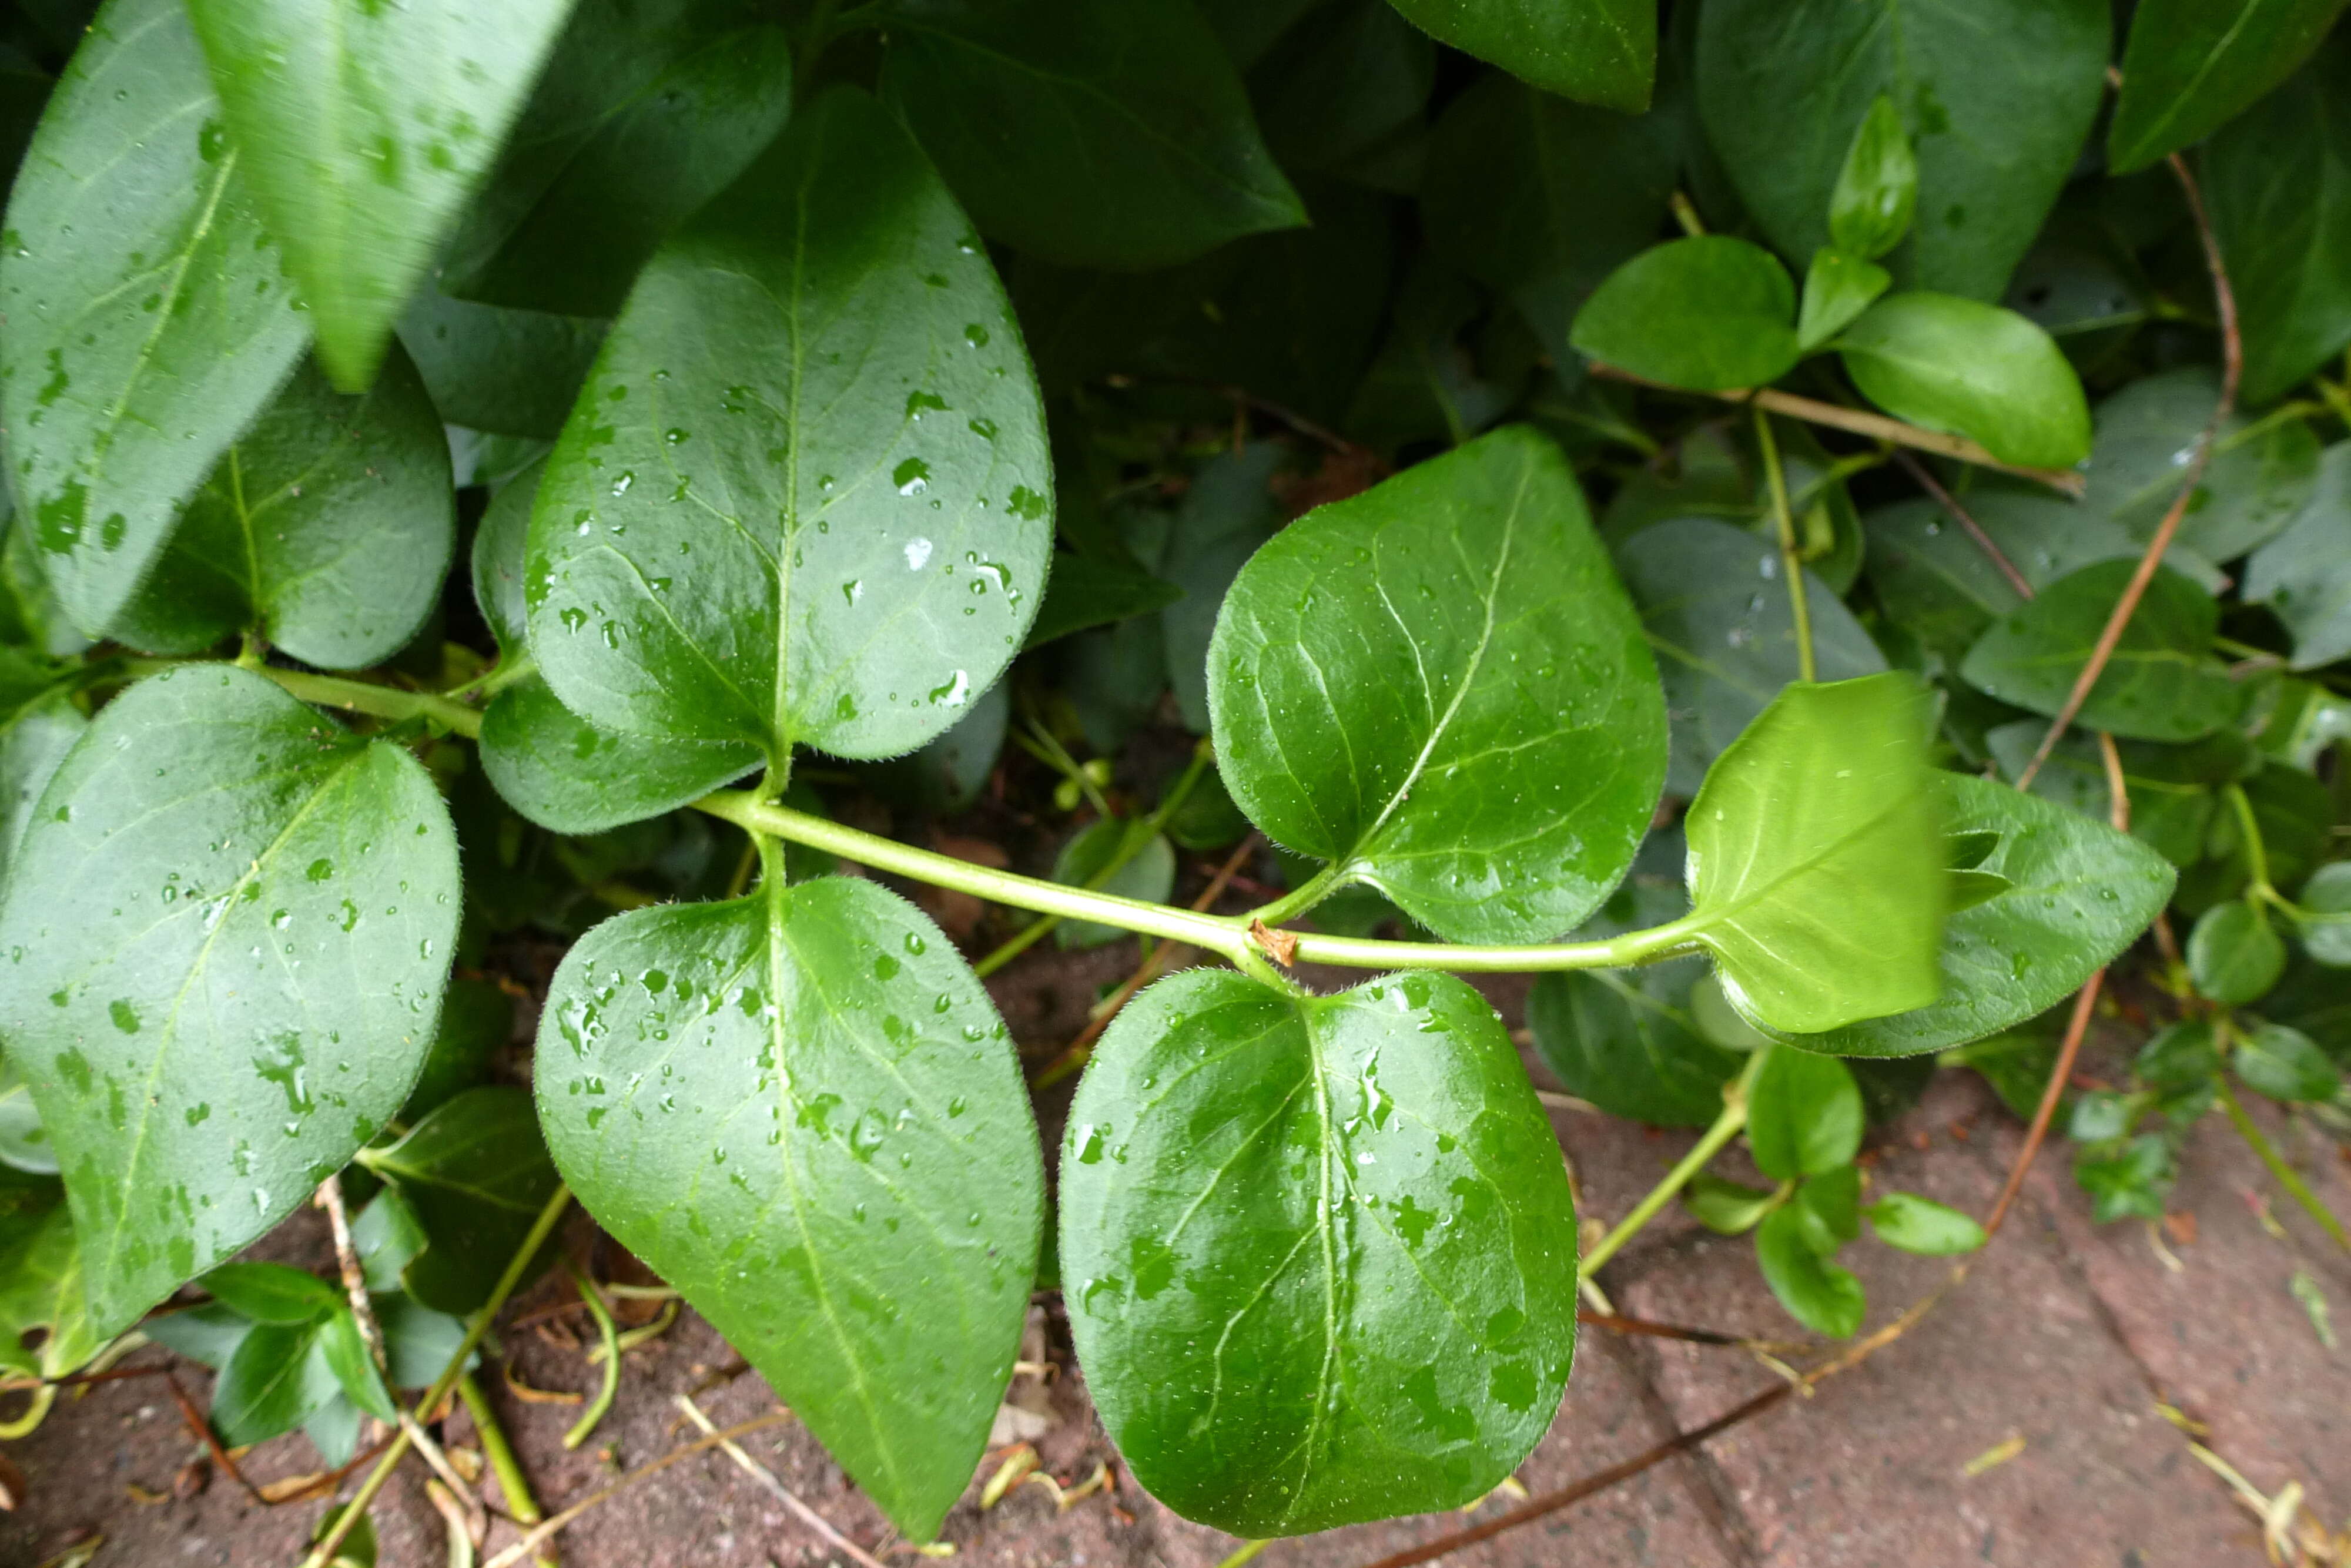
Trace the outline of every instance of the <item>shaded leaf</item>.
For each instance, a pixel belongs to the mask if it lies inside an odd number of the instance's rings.
[[[419,289],[397,325],[398,339],[415,364],[442,421],[468,428],[514,436],[552,440],[560,433],[606,329],[604,322],[532,310],[507,309],[453,298],[441,291],[437,282]]]
[[[2308,1036],[2286,1025],[2265,1022],[2241,1037],[2231,1055],[2231,1066],[2240,1080],[2258,1092],[2285,1102],[2325,1102],[2335,1098],[2342,1086],[2342,1071]]]
[[[2320,43],[2343,8],[2342,0],[2145,0],[2135,10],[2122,68],[2121,87],[2107,137],[2108,165],[2117,173],[2147,167],[2168,154],[2203,140],[2282,82]]]
[[[2245,572],[2244,597],[2268,604],[2293,634],[2293,668],[2308,671],[2351,656],[2351,442],[2340,442],[2325,450],[2313,495],[2287,528],[2253,552]]]
[[[330,1367],[317,1350],[323,1320],[293,1324],[258,1323],[242,1338],[230,1354],[214,1386],[210,1411],[211,1423],[224,1445],[237,1448],[297,1428],[342,1392]]]
[[[469,1089],[444,1103],[389,1147],[362,1151],[360,1163],[397,1190],[428,1242],[401,1270],[405,1288],[419,1302],[442,1312],[463,1314],[482,1305],[555,1190],[559,1180],[539,1136],[529,1097],[517,1088],[494,1084]],[[532,1272],[552,1261],[551,1249],[534,1260]]]
[[[2182,458],[2210,423],[2218,402],[2218,379],[2208,367],[2184,367],[2137,379],[2101,402],[2096,413],[2096,439],[2087,469],[2086,506],[2109,517],[2142,545],[2150,539],[2180,491]],[[2239,413],[2219,428],[2210,457],[2179,525],[2176,545],[2194,553],[2173,562],[2191,570],[2190,560],[2213,565],[2232,560],[2284,530],[2313,499],[2322,456],[2317,440],[2303,420],[2259,421]]]
[[[1538,89],[1574,99],[1635,113],[1648,108],[1656,69],[1657,24],[1655,9],[1643,0],[1394,0],[1401,14],[1444,43],[1499,67]]]
[[[200,1282],[215,1299],[253,1322],[278,1325],[295,1325],[314,1322],[330,1311],[340,1298],[336,1289],[308,1270],[273,1263],[239,1262],[225,1264],[203,1276]]]
[[[1754,1228],[1780,1201],[1775,1192],[1752,1188],[1700,1172],[1690,1179],[1682,1192],[1682,1201],[1693,1217],[1708,1228],[1722,1235],[1740,1235]]]
[[[1167,839],[1139,820],[1102,819],[1088,826],[1065,843],[1052,868],[1052,880],[1068,885],[1094,887],[1101,891],[1149,903],[1166,903],[1173,893],[1176,872],[1175,851]],[[1085,921],[1066,921],[1055,930],[1056,940],[1063,949],[1089,948],[1121,939],[1129,934],[1122,927]],[[1123,854],[1125,858],[1116,870],[1102,874],[1111,862]]]

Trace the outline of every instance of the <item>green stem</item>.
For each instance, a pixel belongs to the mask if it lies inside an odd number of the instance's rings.
[[[1725,1108],[1688,1154],[1579,1264],[1579,1276],[1590,1279],[1681,1191],[1747,1124],[1750,1086],[1771,1046],[1754,1051],[1738,1079],[1725,1091]]]
[[[2283,904],[2284,901],[2271,883],[2264,844],[2255,815],[2246,794],[2241,785],[2231,783],[2224,788],[2243,835],[2252,887],[2258,898]]]
[[[501,1488],[509,1515],[521,1525],[540,1523],[544,1516],[494,1408],[475,1375],[466,1372],[457,1380],[457,1393],[472,1417],[484,1455]],[[543,1550],[538,1560],[540,1568],[557,1568],[551,1546]]]
[[[1759,404],[1752,412],[1772,503],[1783,568],[1787,580],[1799,662],[1800,679],[1807,683],[1814,682],[1817,674],[1804,576],[1779,451],[1765,412]]]
[[[1342,937],[1297,932],[1296,960],[1358,967],[1398,969],[1437,969],[1467,973],[1503,973],[1626,967],[1650,963],[1693,950],[1698,935],[1712,922],[1693,915],[1660,926],[1624,934],[1601,941],[1520,946],[1485,946]]]
[[[617,1324],[591,1279],[567,1257],[565,1260],[580,1295],[598,1326],[605,1354],[602,1385],[596,1397],[588,1406],[580,1420],[565,1434],[562,1442],[567,1450],[576,1449],[586,1440],[609,1410],[616,1396],[621,1373]]]
[[[1326,865],[1300,885],[1253,912],[1253,917],[1270,926],[1275,926],[1311,908],[1322,901],[1340,883],[1343,869],[1341,862],[1333,862]]]
[[[2299,1205],[2346,1252],[2351,1252],[2351,1234],[2291,1166],[2281,1155],[2244,1109],[2224,1074],[2217,1079],[2220,1102],[2238,1133]]]
[[[465,1363],[476,1350],[496,1315],[518,1284],[528,1266],[569,1207],[571,1196],[568,1186],[559,1185],[471,1324],[449,1363],[413,1408],[421,1419],[438,1406],[465,1374]],[[345,1538],[364,1515],[411,1445],[406,1431],[395,1434],[389,1448],[332,1525],[319,1539],[302,1568],[326,1568]]]
[[[437,694],[413,692],[343,678],[265,666],[259,672],[295,696],[318,705],[397,721],[423,716],[469,738],[479,739],[483,716],[479,709]]]
[[[1218,1563],[1217,1568],[1238,1568],[1253,1560],[1271,1543],[1271,1538],[1248,1541]]]

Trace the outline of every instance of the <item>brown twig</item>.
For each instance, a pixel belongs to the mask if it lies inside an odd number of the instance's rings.
[[[2027,788],[2073,723],[2107,664],[2199,488],[2220,429],[2234,412],[2242,367],[2242,345],[2235,301],[2221,252],[2194,178],[2182,158],[2175,152],[2168,159],[2181,186],[2201,241],[2213,287],[2223,350],[2221,388],[2211,416],[2197,438],[2178,493],[2161,519],[2067,697],[2018,782]]]
[[[209,1423],[173,1373],[166,1369],[166,1383],[186,1427],[205,1447],[214,1463],[256,1502],[268,1507],[268,1500],[244,1473],[210,1427]]]
[[[330,1175],[319,1186],[314,1202],[328,1214],[340,1279],[360,1333],[371,1362],[389,1385],[390,1371],[382,1333],[374,1315],[367,1289],[363,1266],[358,1257],[338,1175]]]
[[[1747,1339],[1717,1332],[1586,1310],[1578,1310],[1577,1320],[1580,1324],[1601,1327],[1624,1334],[1664,1339],[1717,1346],[1738,1347],[1750,1343]]]
[[[2034,598],[2034,588],[1983,528],[1922,462],[1906,451],[1896,452],[1896,459],[1948,515],[1957,522],[2022,599]]]

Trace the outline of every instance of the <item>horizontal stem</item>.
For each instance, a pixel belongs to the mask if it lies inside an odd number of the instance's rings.
[[[1623,967],[1646,964],[1695,950],[1697,936],[1708,923],[1693,915],[1662,925],[1592,942],[1487,946],[1394,941],[1296,933],[1295,960],[1358,967],[1440,969],[1458,972],[1521,972]]]
[[[353,680],[265,666],[257,671],[294,695],[309,703],[393,720],[426,717],[458,734],[478,740],[482,724],[482,712],[464,703],[435,694],[414,692]]]

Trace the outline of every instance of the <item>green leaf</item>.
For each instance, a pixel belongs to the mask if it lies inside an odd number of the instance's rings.
[[[402,1272],[430,1241],[410,1205],[396,1188],[385,1188],[351,1221],[352,1246],[361,1263],[365,1286],[373,1294],[388,1294],[402,1290]]]
[[[2127,836],[2045,800],[1984,779],[1947,773],[1933,775],[1934,805],[1948,836],[1995,835],[1999,841],[1975,869],[2004,879],[2006,889],[1947,918],[1939,951],[1940,996],[1926,1008],[1815,1035],[1792,1037],[1802,1048],[1839,1056],[1896,1057],[1939,1050],[2014,1029],[2066,998],[2145,930],[2168,902],[2177,873],[2159,855]]]
[[[324,1361],[344,1396],[363,1412],[387,1422],[397,1421],[399,1412],[369,1351],[349,1301],[338,1300],[330,1312],[319,1325],[316,1353]]]
[[[2076,1158],[2074,1173],[2077,1185],[2093,1197],[2093,1221],[2102,1224],[2126,1218],[2160,1219],[2165,1210],[2165,1196],[2177,1174],[2169,1146],[2160,1134],[2143,1134],[2109,1151],[2085,1149]]]
[[[840,88],[799,113],[784,137],[647,264],[541,479],[528,541],[529,643],[562,706],[600,727],[658,738],[756,745],[779,768],[796,742],[853,758],[904,753],[947,728],[1012,658],[1040,603],[1051,536],[1050,476],[1040,407],[1009,312],[984,251],[920,153],[879,104]]]
[[[1828,685],[1792,684],[1717,760],[1686,816],[1692,910],[1684,926],[1715,957],[1727,996],[1750,1020],[1770,1030],[1813,1033],[1921,1007],[1937,998],[1936,955],[1943,916],[1943,847],[1927,781],[1927,707],[1916,677],[1898,672]]]
[[[2091,443],[2089,413],[2079,379],[2053,340],[2028,319],[2001,308],[1951,295],[1915,292],[1893,295],[1876,303],[1839,336],[1834,343],[1859,391],[1886,411],[1909,423],[1972,438],[2002,462],[2028,466],[2069,467],[2089,454]]]
[[[2283,531],[2313,502],[2320,474],[2321,446],[2304,420],[2254,421],[2238,413],[2218,430],[2213,453],[2179,525],[2172,563],[2192,570],[2189,561],[2215,564],[2232,560]],[[2096,413],[2097,434],[2087,472],[2086,507],[2107,515],[2141,546],[2149,541],[2181,490],[2181,453],[2192,447],[2218,407],[2218,378],[2207,366],[2179,368],[2134,381],[2101,403]]]
[[[1657,35],[1656,10],[1644,0],[1394,0],[1398,12],[1441,42],[1499,67],[1535,88],[1570,99],[1635,114],[1648,108],[1656,72]]]
[[[2345,5],[2342,0],[2146,0],[2134,12],[2116,105],[2107,135],[2107,164],[2116,174],[2137,170],[2204,139],[2275,88],[2318,47]]]
[[[0,1060],[0,1165],[34,1176],[56,1176],[58,1170],[57,1154],[32,1102],[29,1086],[11,1063]]]
[[[2221,1067],[2214,1030],[2209,1022],[2195,1019],[2170,1025],[2148,1040],[2133,1061],[2133,1072],[2143,1084],[2168,1094],[2205,1088]]]
[[[1217,757],[1232,796],[1276,842],[1336,864],[1340,880],[1372,883],[1427,928],[1453,941],[1537,941],[1580,923],[1624,873],[1653,812],[1665,761],[1664,706],[1631,609],[1592,529],[1575,479],[1555,447],[1530,429],[1516,426],[1490,434],[1293,523],[1253,556],[1228,594],[1209,651],[1209,706]]]
[[[1453,1507],[1482,1496],[1528,1454],[1554,1416],[1573,1354],[1575,1219],[1554,1135],[1493,1010],[1458,978],[1427,974],[1386,977],[1331,998],[1281,991],[1234,972],[1196,969],[1158,983],[1128,1005],[1108,1030],[1071,1107],[1061,1167],[1061,1257],[1072,1331],[1102,1418],[1141,1485],[1187,1518],[1250,1537],[1297,1534],[1365,1520]]]
[[[537,311],[508,309],[454,299],[436,285],[419,288],[397,326],[397,336],[415,365],[443,421],[470,429],[550,441],[559,434],[606,330],[605,322]]]
[[[1849,1165],[1859,1149],[1865,1120],[1860,1091],[1850,1071],[1837,1059],[1784,1048],[1766,1047],[1767,1054],[1750,1088],[1747,1137],[1757,1166],[1765,1176],[1782,1181],[1826,1173]]]
[[[537,1061],[538,1107],[556,1162],[584,1204],[617,1239],[677,1288],[758,1370],[907,1536],[926,1541],[971,1479],[1016,1354],[1036,1260],[1043,1197],[1034,1124],[1002,1022],[952,946],[917,910],[870,881],[824,878],[735,901],[641,910],[605,923],[571,949],[556,977],[543,1018]]]
[[[112,701],[61,767],[43,798],[0,908],[0,942],[24,955],[0,979],[0,1027],[58,1146],[100,1332],[117,1333],[180,1283],[222,1261],[298,1206],[384,1124],[404,1100],[431,1041],[456,925],[460,890],[454,834],[432,779],[398,745],[353,737],[254,673],[195,665],[145,680]]]
[[[2284,941],[2274,932],[2262,907],[2250,901],[2231,900],[2215,905],[2198,917],[2185,949],[2190,975],[2199,993],[2224,1005],[2241,1005],[2258,1000],[2283,976],[2287,956]]]
[[[385,1343],[391,1385],[400,1388],[423,1388],[433,1385],[456,1354],[466,1334],[466,1324],[460,1319],[428,1309],[403,1294],[377,1298],[374,1305]],[[469,1353],[465,1363],[469,1371],[480,1365],[479,1352]]]
[[[1857,130],[1883,95],[1896,108],[1917,161],[1917,225],[1907,247],[1896,251],[1893,269],[1902,285],[1985,299],[1997,298],[2072,171],[2099,106],[2109,54],[2110,16],[2105,0],[1978,0],[1971,5],[1921,8],[1882,0],[1718,0],[1698,14],[1695,96],[1708,139],[1751,216],[1782,254],[1804,257],[1832,241],[1828,223],[1832,198]]]
[[[1692,1177],[1682,1192],[1682,1201],[1694,1218],[1709,1229],[1722,1235],[1736,1236],[1750,1230],[1781,1202],[1775,1192],[1752,1188],[1701,1172]]]
[[[1102,558],[1060,550],[1052,559],[1046,598],[1024,643],[1024,650],[1038,647],[1075,632],[1154,612],[1184,599],[1184,589],[1147,571]]]
[[[250,627],[298,659],[326,669],[358,669],[378,664],[405,645],[440,600],[456,528],[448,443],[414,367],[395,349],[371,390],[358,397],[339,395],[312,363],[303,363],[191,500],[154,569],[110,632],[116,640],[150,652],[188,655]]]
[[[1106,818],[1095,821],[1069,840],[1057,857],[1051,873],[1053,881],[1074,886],[1094,886],[1101,891],[1149,903],[1165,903],[1172,895],[1176,868],[1174,850],[1168,840],[1141,821]],[[1129,934],[1123,928],[1093,922],[1066,921],[1055,930],[1058,944],[1065,949],[1089,948],[1121,939]],[[1095,880],[1106,865],[1123,852],[1123,864],[1099,882]]]
[[[1867,309],[1889,287],[1892,276],[1873,262],[1834,249],[1825,248],[1815,252],[1805,278],[1797,330],[1800,351],[1808,353],[1823,346]]]
[[[487,1078],[493,1054],[507,1044],[516,1022],[514,998],[489,979],[456,977],[449,982],[435,1038],[419,1078],[402,1109],[400,1120],[412,1124],[455,1095]]]
[[[2186,747],[2126,740],[2116,746],[2131,805],[2131,834],[2182,868],[2195,864],[2205,853],[2207,833],[2220,803],[2214,787],[2245,779],[2262,764],[2240,732],[2226,728]],[[2069,733],[2033,779],[2032,791],[2104,823],[2111,817],[2110,789],[2100,745],[2092,736]],[[2027,718],[1990,729],[1984,737],[2004,777],[2019,779],[2046,734],[2046,722]]]
[[[2334,1100],[2342,1087],[2342,1071],[2306,1034],[2287,1026],[2266,1022],[2241,1037],[2231,1057],[2231,1066],[2241,1081],[2258,1092],[2280,1101],[2321,1103]]]
[[[2303,886],[2297,897],[2301,909],[2300,934],[2304,948],[2313,959],[2333,967],[2351,967],[2351,862],[2337,862],[2320,867]]]
[[[2314,488],[2306,504],[2285,528],[2252,553],[2244,574],[2244,598],[2267,604],[2293,635],[2293,668],[2310,671],[2351,656],[2351,440],[2328,446],[2319,465]]]
[[[316,323],[319,356],[340,390],[357,392],[370,384],[396,320],[503,141],[566,16],[567,0],[411,0],[392,8],[360,0],[188,0],[229,130],[249,161],[246,177]]]
[[[1667,385],[1708,391],[1765,386],[1794,367],[1802,354],[1794,326],[1796,303],[1793,287],[1779,260],[1759,246],[1732,236],[1707,235],[1680,239],[1653,247],[1619,267],[1600,284],[1575,316],[1570,338],[1574,349],[1586,357]]]
[[[2196,739],[2236,720],[2247,693],[2210,652],[2219,618],[2213,596],[2175,570],[2158,568],[2077,716],[2080,726],[2133,738],[2174,742]],[[2059,580],[1981,634],[1965,657],[1960,672],[1970,685],[2003,701],[2052,717],[2063,708],[2137,566],[2132,560],[2114,559],[2085,566]]]
[[[1160,614],[1168,683],[1186,727],[1197,735],[1211,728],[1208,681],[1209,651],[1217,617],[1236,578],[1251,556],[1281,528],[1282,514],[1270,488],[1284,449],[1267,441],[1212,460],[1196,474],[1181,505],[1169,519],[1165,551],[1155,568],[1184,592]]]
[[[340,1298],[336,1289],[307,1270],[278,1264],[248,1262],[225,1264],[202,1277],[198,1282],[218,1301],[256,1323],[296,1325],[314,1322],[332,1310]]]
[[[2241,785],[2264,847],[2269,875],[2275,886],[2294,888],[2331,852],[2335,807],[2328,787],[2311,774],[2274,759],[2266,759]],[[2237,815],[2232,810],[2216,810],[2207,837],[2205,860],[2183,871],[2176,897],[2184,913],[2196,915],[2224,899],[2239,896],[2251,884],[2252,868]]]
[[[225,1368],[235,1349],[254,1326],[252,1321],[228,1306],[214,1302],[158,1314],[143,1322],[141,1331],[178,1355],[218,1372]]]
[[[580,317],[610,317],[620,308],[638,270],[668,235],[737,177],[784,126],[790,108],[793,74],[790,47],[779,14],[754,0],[579,0],[494,168],[448,244],[443,286],[450,295],[487,304]]]
[[[1131,0],[1114,12],[1042,0],[890,0],[881,93],[909,126],[986,234],[1055,264],[1129,269],[1174,265],[1242,235],[1305,224],[1306,211],[1262,142],[1243,87],[1217,37],[1186,0]]]
[[[529,1097],[517,1088],[493,1084],[466,1090],[444,1103],[390,1147],[363,1151],[360,1162],[397,1190],[429,1242],[401,1271],[405,1288],[419,1302],[444,1312],[464,1314],[483,1304],[558,1185],[559,1178],[539,1137]],[[533,1260],[534,1270],[552,1260],[550,1251]]]
[[[69,1210],[60,1204],[0,1251],[0,1359],[48,1380],[74,1373],[96,1355],[110,1337],[92,1318],[83,1249]],[[37,1328],[45,1336],[37,1351],[26,1353],[19,1336]]]
[[[1953,1207],[1905,1192],[1893,1191],[1861,1210],[1880,1240],[1903,1250],[1928,1256],[1956,1256],[1979,1249],[1988,1238],[1979,1222]]]
[[[1798,1186],[1792,1207],[1797,1210],[1809,1243],[1823,1258],[1829,1258],[1859,1235],[1859,1213],[1860,1171],[1849,1162],[1807,1178]]]
[[[113,0],[99,14],[53,95],[11,194],[0,258],[0,311],[12,324],[0,340],[0,422],[11,432],[12,482],[47,576],[72,622],[93,636],[108,630],[163,545],[182,505],[277,388],[308,336],[248,193],[249,161],[225,134],[197,44],[179,0]]]
[[[1810,1243],[1802,1216],[1792,1206],[1777,1209],[1764,1218],[1756,1232],[1756,1254],[1767,1284],[1783,1307],[1805,1327],[1833,1339],[1849,1338],[1859,1330],[1865,1310],[1865,1296],[1860,1281],[1850,1271],[1823,1257]]]
[[[1853,138],[1830,195],[1828,228],[1834,248],[1860,260],[1873,261],[1894,248],[1909,231],[1917,203],[1919,172],[1917,158],[1892,99],[1881,91],[1872,101]]]
[[[2207,203],[2236,297],[2244,351],[2243,402],[2255,408],[2278,398],[2351,342],[2351,283],[2339,261],[2351,244],[2351,115],[2346,114],[2346,84],[2351,82],[2351,38],[2333,39],[2294,77],[2212,138],[2200,158]]]
[[[1353,173],[1378,163],[1396,141],[1423,132],[1422,113],[1435,82],[1437,50],[1426,36],[1405,22],[1385,0],[1345,0],[1337,5],[1319,5],[1286,32],[1249,74],[1248,83],[1267,144],[1281,168]]]
[[[1695,795],[1715,759],[1800,673],[1791,602],[1777,547],[1745,529],[1703,517],[1681,517],[1644,528],[1618,548],[1617,563],[1641,612],[1646,639],[1658,656],[1671,726],[1671,758],[1666,787],[1677,795]],[[1886,656],[1838,597],[1808,570],[1804,587],[1819,675],[1831,682],[1885,671]]]
[[[315,1321],[296,1324],[258,1323],[236,1344],[214,1385],[210,1413],[211,1424],[224,1445],[238,1448],[295,1429],[342,1392],[329,1365],[316,1353],[321,1322]]]

